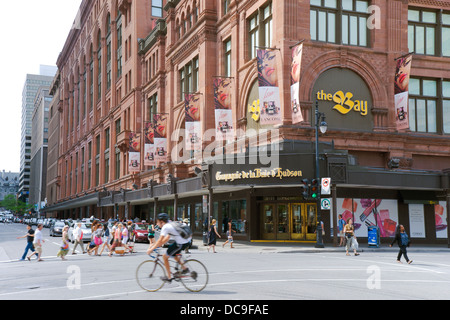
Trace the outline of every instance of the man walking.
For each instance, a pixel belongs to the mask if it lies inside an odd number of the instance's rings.
[[[27,258],[30,262],[30,258],[34,255],[37,254],[38,258],[37,261],[39,262],[44,260],[41,259],[42,251],[42,245],[45,241],[43,239],[43,235],[41,231],[43,229],[43,225],[42,224],[38,224],[37,229],[34,235],[34,239],[33,243],[35,251],[29,256]]]
[[[85,254],[86,252],[84,248],[83,241],[83,233],[81,227],[81,222],[79,222],[78,221],[77,226],[73,232],[74,237],[75,241],[75,246],[74,244],[72,255],[74,255],[76,254],[75,250],[78,245],[80,245],[82,250],[82,253]]]
[[[24,235],[20,237],[17,237],[17,239],[27,238],[27,245],[24,252],[22,257],[20,260],[20,261],[24,261],[27,255],[29,249],[30,250],[33,252],[35,251],[33,244],[34,236],[35,231],[33,230],[31,225],[27,225],[27,234]]]

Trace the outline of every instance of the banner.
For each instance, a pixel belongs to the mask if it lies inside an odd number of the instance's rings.
[[[156,166],[155,155],[154,133],[154,129],[153,124],[152,122],[147,122],[145,123],[144,134],[144,166]]]
[[[409,128],[409,112],[408,108],[409,92],[409,83],[411,67],[412,53],[405,56],[397,59],[397,62],[395,76],[395,82],[394,86],[395,90],[395,108],[396,122],[397,130],[403,130]]]
[[[218,141],[230,140],[234,138],[233,131],[232,97],[232,80],[229,78],[215,78],[213,82],[214,90],[215,118],[215,140]]]
[[[185,94],[185,115],[186,145],[186,150],[190,151],[192,150],[197,151],[201,151],[202,146],[202,142],[201,135],[202,137],[201,118],[200,114],[201,110],[201,99],[200,94]]]
[[[155,162],[167,162],[168,149],[167,138],[167,126],[168,114],[156,114],[153,119],[154,139],[154,158]]]
[[[129,159],[128,164],[129,172],[131,173],[140,172],[140,134],[132,132],[130,133],[129,148]]]
[[[294,47],[292,51],[291,76],[291,101],[292,123],[295,124],[304,121],[299,101],[300,76],[303,48],[303,44],[299,45]]]
[[[267,50],[259,49],[257,52],[257,63],[259,87],[260,109],[260,121],[261,125],[276,124],[282,124],[280,93],[278,86],[278,74],[277,67],[282,64],[277,63],[277,56],[275,50]]]

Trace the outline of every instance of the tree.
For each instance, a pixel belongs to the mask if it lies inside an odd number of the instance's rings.
[[[0,206],[5,208],[5,209],[18,214],[22,215],[27,212],[31,210],[33,206],[29,204],[27,204],[22,201],[16,199],[15,195],[9,195],[5,196],[4,200],[0,202]]]

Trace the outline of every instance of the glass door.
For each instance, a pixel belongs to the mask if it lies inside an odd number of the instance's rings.
[[[294,240],[303,240],[305,239],[304,222],[302,211],[302,204],[292,204],[291,207],[291,239]]]
[[[275,226],[275,205],[271,204],[261,204],[262,208],[262,226],[263,224],[262,238],[265,240],[276,240],[275,231],[274,224]]]
[[[290,238],[289,217],[289,206],[286,204],[281,204],[277,205],[277,240],[289,240]]]

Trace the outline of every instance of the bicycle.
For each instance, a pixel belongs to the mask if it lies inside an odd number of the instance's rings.
[[[171,272],[173,276],[173,280],[177,282],[181,282],[186,289],[192,292],[201,292],[206,286],[209,279],[209,275],[207,269],[203,263],[195,259],[190,259],[183,261],[181,253],[179,255],[181,264],[172,259],[169,260],[171,265]],[[149,292],[155,292],[161,289],[165,285],[166,281],[162,280],[162,277],[167,276],[164,261],[159,258],[163,256],[155,249],[156,256],[148,255],[154,260],[146,260],[139,265],[136,270],[136,279],[139,286],[143,289]],[[187,272],[183,270],[182,265],[186,267]]]

